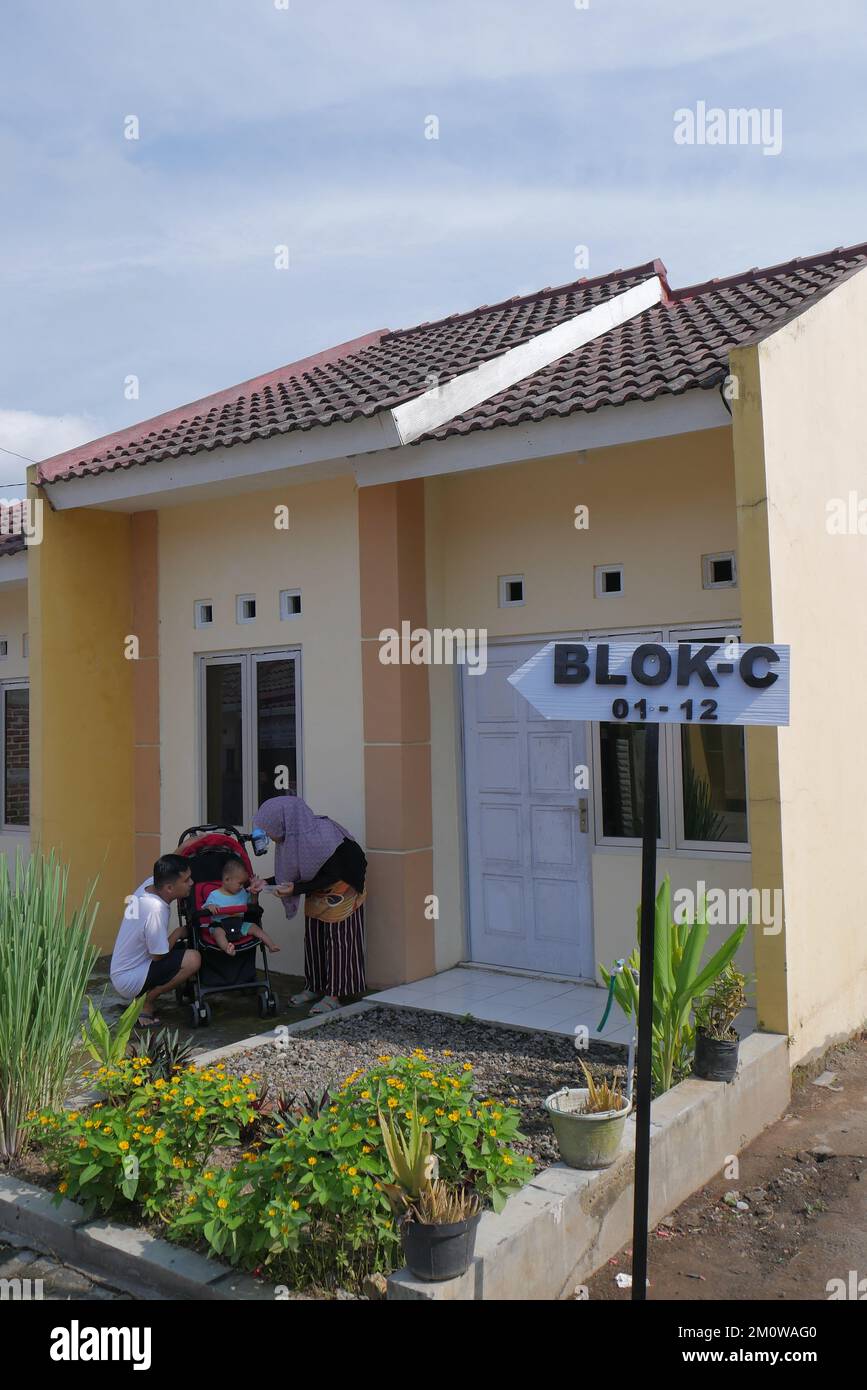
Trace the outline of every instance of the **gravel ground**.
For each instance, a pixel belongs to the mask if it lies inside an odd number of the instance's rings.
[[[404,1055],[421,1046],[434,1063],[447,1064],[441,1050],[451,1049],[456,1061],[472,1062],[479,1098],[516,1099],[522,1114],[522,1129],[527,1138],[514,1148],[531,1155],[541,1167],[557,1161],[558,1153],[542,1104],[546,1097],[563,1086],[580,1084],[580,1072],[572,1039],[541,1033],[529,1033],[475,1021],[459,1020],[435,1013],[404,1011],[381,1006],[372,1011],[333,1020],[311,1031],[290,1035],[288,1048],[266,1045],[226,1058],[227,1070],[236,1075],[257,1071],[269,1083],[272,1097],[280,1093],[320,1095],[325,1088],[341,1081],[353,1070],[374,1065],[379,1054]],[[623,1078],[626,1049],[594,1043],[585,1058],[597,1078],[615,1073]]]

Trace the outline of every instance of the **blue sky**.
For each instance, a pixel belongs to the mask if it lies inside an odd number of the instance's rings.
[[[401,326],[660,256],[676,286],[867,239],[867,9],[862,0],[731,0],[717,7],[684,0],[523,0],[328,0],[246,0],[78,0],[73,6],[4,0],[0,31],[0,165],[4,208],[0,224],[0,445],[36,459],[373,329]],[[683,146],[674,142],[674,111],[708,105],[782,110],[783,151],[770,158],[758,146]],[[18,481],[26,464],[0,453],[0,481]],[[290,269],[275,270],[274,247],[288,244]],[[131,114],[139,121],[139,140],[124,139],[124,122]],[[589,269],[574,268],[578,244],[589,249]],[[125,399],[124,381],[138,376],[139,399]],[[425,139],[425,120],[439,120],[439,139]]]

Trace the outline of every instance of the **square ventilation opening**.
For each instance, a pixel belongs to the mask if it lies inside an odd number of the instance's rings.
[[[606,565],[594,567],[594,580],[595,596],[601,598],[622,595],[624,586],[623,565]]]
[[[0,637],[0,660],[7,658],[8,654],[8,639],[4,637]]]
[[[703,587],[707,589],[737,586],[737,579],[736,558],[734,552],[724,552],[716,554],[702,556]]]
[[[256,617],[256,600],[255,595],[238,595],[236,598],[236,620],[239,624],[255,622]]]
[[[194,622],[196,628],[203,628],[213,625],[214,620],[213,601],[196,601]]]
[[[499,576],[499,604],[500,608],[523,605],[525,601],[524,576],[520,575]]]
[[[287,620],[302,615],[301,590],[288,590],[280,592],[280,620]]]

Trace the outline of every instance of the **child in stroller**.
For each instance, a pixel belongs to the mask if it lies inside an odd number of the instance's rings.
[[[212,912],[204,910],[205,902],[215,890],[222,891],[224,868],[229,860],[240,861],[245,882],[261,883],[254,878],[246,847],[251,838],[227,823],[190,827],[181,834],[177,852],[189,860],[193,883],[189,897],[178,900],[178,916],[190,942],[202,955],[202,968],[175,994],[179,1004],[189,1003],[192,1027],[207,1026],[211,1019],[211,1008],[206,996],[235,990],[257,994],[257,1011],[261,1018],[272,1017],[277,1011],[277,999],[272,986],[268,961],[270,940],[261,929],[262,909],[256,902],[239,903],[234,913],[237,925],[232,932],[234,951],[226,952],[216,939]],[[261,976],[257,971],[257,950],[261,952]],[[246,935],[242,930],[244,923],[248,928]]]
[[[217,945],[229,955],[234,955],[239,937],[254,937],[263,943],[271,953],[278,952],[280,948],[257,922],[250,921],[247,908],[258,907],[258,895],[264,885],[262,880],[251,876],[240,856],[229,854],[223,862],[220,888],[213,888],[202,905],[202,912],[210,912],[213,924],[210,929]]]

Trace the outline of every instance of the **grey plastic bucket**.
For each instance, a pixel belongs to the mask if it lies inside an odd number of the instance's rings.
[[[621,1110],[587,1114],[580,1113],[588,1095],[587,1088],[563,1089],[545,1099],[544,1106],[552,1124],[562,1160],[568,1165],[580,1169],[597,1169],[610,1166],[616,1157],[631,1104],[624,1099]]]

